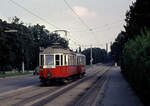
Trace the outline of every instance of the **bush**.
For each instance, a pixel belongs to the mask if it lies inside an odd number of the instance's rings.
[[[150,96],[150,31],[149,31],[144,34],[137,36],[135,40],[130,40],[126,43],[123,51],[122,64],[122,71],[123,73],[131,84],[146,103],[150,104],[149,100]]]

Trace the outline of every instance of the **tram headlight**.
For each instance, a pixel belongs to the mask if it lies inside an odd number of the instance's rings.
[[[47,73],[47,75],[49,78],[52,74],[51,73]]]

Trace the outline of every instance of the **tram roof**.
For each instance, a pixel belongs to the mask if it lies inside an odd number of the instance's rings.
[[[49,47],[45,49],[39,54],[51,54],[60,53],[69,54],[73,54],[75,53],[70,50],[70,49],[56,48]]]
[[[76,53],[77,56],[81,56],[85,57],[86,56],[80,53]]]

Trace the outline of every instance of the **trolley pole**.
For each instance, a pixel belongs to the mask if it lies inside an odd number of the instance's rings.
[[[70,33],[66,30],[54,30],[56,31],[52,31],[56,33],[60,32],[64,32],[66,39],[66,40],[70,41],[69,40],[67,36],[68,33]]]

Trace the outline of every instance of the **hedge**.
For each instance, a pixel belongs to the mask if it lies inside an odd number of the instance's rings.
[[[150,105],[150,100],[149,102],[150,96],[150,31],[147,31],[145,34],[143,33],[140,35],[135,38],[137,39],[131,40],[130,40],[125,44],[123,52],[122,61],[122,72],[125,76],[136,91],[137,93],[146,104]]]

